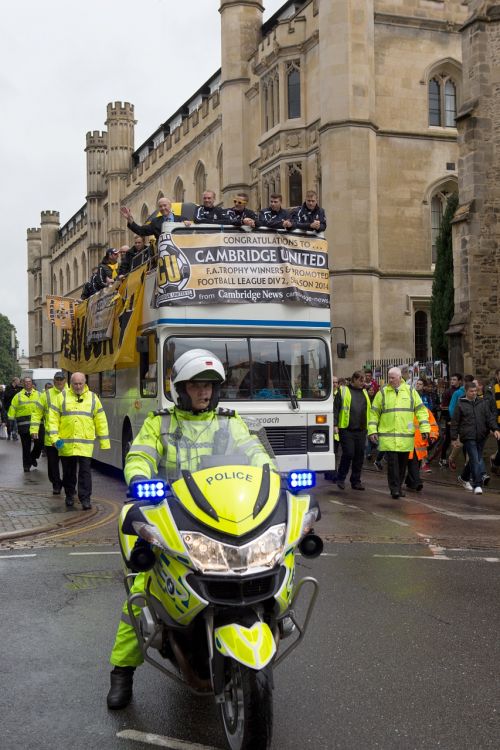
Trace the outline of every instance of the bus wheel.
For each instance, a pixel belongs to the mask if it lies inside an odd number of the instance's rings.
[[[124,470],[125,466],[126,457],[131,447],[133,440],[132,428],[130,424],[127,420],[123,427],[122,436],[122,467]]]

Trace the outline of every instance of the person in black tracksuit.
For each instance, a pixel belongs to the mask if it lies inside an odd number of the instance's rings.
[[[306,192],[306,199],[303,205],[293,211],[290,217],[293,229],[299,229],[303,231],[309,231],[324,232],[327,226],[325,213],[324,209],[319,206],[317,202],[317,194],[313,191]]]
[[[267,208],[260,211],[258,217],[258,226],[277,230],[278,229],[286,229],[291,227],[291,223],[289,219],[288,211],[282,208],[282,195],[274,193],[270,197],[270,206]]]
[[[136,236],[134,239],[134,243],[133,247],[129,248],[124,252],[122,247],[122,257],[117,276],[122,277],[128,274],[132,269],[134,258],[142,253],[144,261],[147,257],[147,253],[145,253],[146,245],[144,237],[140,236]]]
[[[233,201],[234,205],[233,208],[227,209],[225,213],[225,223],[238,227],[247,227],[254,228],[257,224],[258,220],[255,212],[247,208],[248,199],[248,195],[243,192],[238,193]]]
[[[500,438],[496,416],[488,399],[477,397],[477,386],[475,382],[467,382],[465,386],[465,396],[459,399],[453,413],[450,430],[452,441],[456,444],[459,437],[469,459],[469,469],[471,477],[471,484],[476,494],[482,494],[483,476],[485,472],[483,453],[485,442],[490,432],[494,434],[496,439]],[[466,477],[463,473],[459,478],[463,486],[470,490]]]
[[[174,214],[171,209],[171,201],[166,198],[161,198],[158,202],[158,214],[149,220],[143,225],[137,224],[133,219],[131,211],[126,207],[122,206],[120,210],[121,214],[127,219],[127,226],[134,234],[145,237],[153,235],[157,241],[162,231],[163,223],[167,221],[172,222],[182,222],[186,221],[185,217]]]
[[[219,224],[223,224],[225,220],[225,210],[220,206],[215,206],[215,199],[216,195],[214,191],[208,190],[203,193],[202,200],[202,205],[198,206],[193,217],[193,221],[195,224],[204,223],[208,224],[212,223]]]

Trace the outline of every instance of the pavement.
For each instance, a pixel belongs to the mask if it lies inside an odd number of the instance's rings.
[[[72,509],[66,508],[63,494],[55,497],[52,493],[52,486],[48,479],[45,459],[41,456],[37,469],[33,468],[28,475],[23,472],[20,441],[14,442],[2,440],[0,444],[0,542],[21,537],[44,533],[78,524],[96,515],[98,511],[95,507],[88,511],[83,511],[77,499]]]
[[[2,440],[0,444],[0,542],[23,537],[46,533],[87,522],[100,511],[94,505],[90,511],[82,511],[77,499],[72,509],[65,508],[64,495],[56,496],[52,495],[52,486],[48,480],[45,459],[41,457],[38,467],[27,474],[22,471],[20,442],[13,442]],[[462,490],[457,483],[457,476],[462,467],[462,458],[455,471],[437,466],[437,461],[431,464],[431,472],[422,474],[423,482],[452,487]],[[489,501],[500,507],[500,476],[492,475],[487,492]],[[491,440],[485,451],[485,465],[489,470],[489,457],[495,450],[497,442]],[[372,463],[365,463],[364,476],[376,471]],[[319,486],[332,487],[332,481],[325,481],[320,478]],[[329,531],[322,526],[322,534],[328,535]]]

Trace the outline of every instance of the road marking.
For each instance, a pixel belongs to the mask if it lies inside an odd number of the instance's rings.
[[[474,562],[479,561],[492,563],[496,563],[500,562],[500,558],[482,557],[476,557],[472,556],[466,557],[456,557],[444,555],[435,556],[431,555],[400,555],[396,554],[392,555],[388,554],[374,554],[373,557],[382,558],[414,559],[428,560],[432,560],[461,561]]]
[[[98,502],[112,507],[112,512],[107,516],[93,523],[85,525],[77,524],[77,527],[70,530],[53,533],[49,533],[43,538],[46,540],[58,539],[77,535],[81,535],[86,532],[106,525],[112,521],[116,520],[119,516],[121,509],[120,507],[115,507],[115,503],[98,497],[93,498]]]
[[[462,513],[446,510],[413,498],[402,498],[405,502],[412,503],[412,502],[427,507],[437,513],[463,520],[477,520],[500,521],[500,515],[494,514],[466,513]]]
[[[102,552],[95,551],[90,551],[88,552],[73,552],[67,553],[71,556],[80,556],[101,555],[121,555],[121,551],[100,551]]]
[[[0,559],[22,558],[30,558],[35,557],[38,555],[35,553],[31,554],[20,554],[4,555],[0,555]]]
[[[164,736],[150,733],[146,733],[135,730],[123,730],[115,735],[119,738],[167,748],[170,750],[219,750],[219,748],[193,743],[187,742]]]
[[[393,519],[381,513],[371,512],[371,514],[384,520],[404,527],[409,527],[410,525],[411,524],[395,519]]]
[[[352,505],[335,500],[330,499],[330,503],[346,507],[348,507],[359,511],[365,513],[381,518],[386,521],[405,527],[409,527],[411,524],[391,518],[386,515],[372,511],[368,511],[357,506]]]

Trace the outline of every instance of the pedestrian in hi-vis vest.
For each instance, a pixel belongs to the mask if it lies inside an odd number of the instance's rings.
[[[60,392],[67,390],[66,375],[61,371],[54,374],[54,385],[40,395],[39,404],[32,415],[30,431],[33,439],[38,439],[42,430],[44,433],[44,445],[47,459],[48,477],[53,487],[53,495],[61,495],[62,483],[60,472],[60,460],[57,448],[52,443],[49,425],[49,415],[54,401]]]
[[[41,454],[43,442],[43,434],[38,435],[36,439],[32,438],[30,431],[31,418],[36,408],[40,406],[40,398],[41,394],[34,388],[32,379],[26,376],[23,381],[24,387],[13,396],[8,412],[8,419],[17,421],[17,426],[22,445],[22,456],[24,472],[29,473],[31,466],[36,467],[37,461]]]
[[[430,431],[427,410],[417,391],[403,380],[401,371],[398,367],[394,367],[389,370],[388,377],[389,382],[378,391],[373,400],[368,425],[368,435],[370,440],[378,445],[380,451],[385,451],[388,467],[388,482],[391,495],[394,499],[405,496],[402,486],[405,478],[409,454],[413,450],[415,429],[414,416],[418,423],[422,439],[427,441]]]
[[[345,489],[345,481],[351,467],[350,483],[353,490],[364,490],[365,488],[361,482],[361,473],[364,460],[368,418],[371,406],[370,399],[364,387],[364,374],[359,371],[355,371],[352,376],[350,385],[341,385],[337,392],[334,401],[334,415],[335,433],[339,435],[342,452],[340,463],[337,472],[337,485],[341,490]]]
[[[89,510],[91,506],[92,480],[91,475],[91,461],[95,440],[99,439],[101,449],[109,449],[110,445],[107,419],[100,401],[96,394],[89,390],[83,373],[77,372],[71,376],[70,388],[59,393],[55,399],[49,413],[49,429],[52,443],[57,449],[61,458],[63,473],[62,483],[65,493],[65,502],[67,507],[73,507],[75,494],[78,487],[78,497],[84,510]]]

